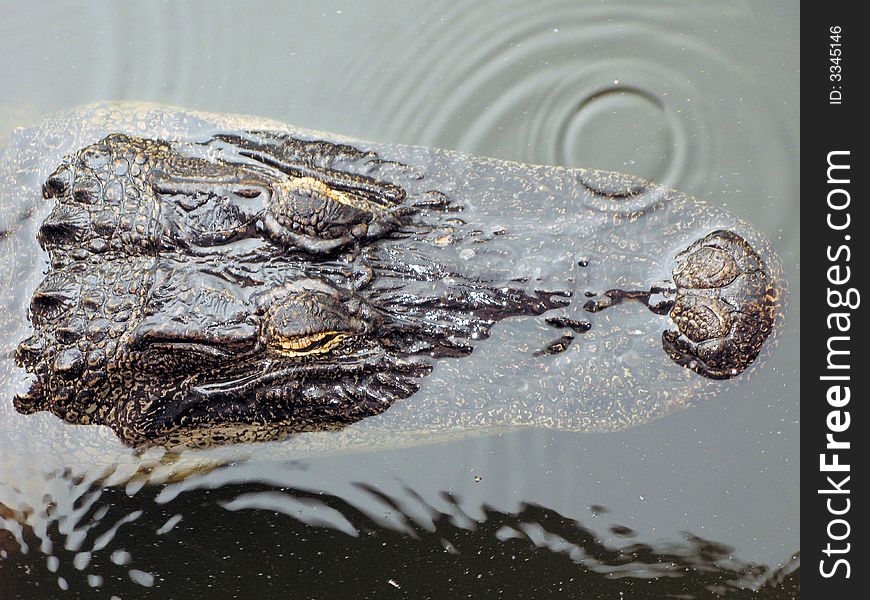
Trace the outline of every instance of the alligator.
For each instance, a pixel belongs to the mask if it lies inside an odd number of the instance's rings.
[[[684,195],[631,176],[601,171],[530,166],[426,148],[376,144],[292,129],[272,122],[139,105],[90,108],[80,134],[64,141],[71,149],[44,179],[40,191],[49,211],[34,233],[48,257],[48,270],[32,292],[27,313],[31,332],[16,346],[15,363],[34,378],[12,401],[19,414],[47,411],[73,424],[108,426],[128,446],[200,446],[277,439],[304,432],[338,430],[370,417],[396,411],[417,430],[519,424],[579,430],[612,430],[636,425],[698,401],[752,366],[778,324],[783,295],[779,263],[762,235],[738,218]]]

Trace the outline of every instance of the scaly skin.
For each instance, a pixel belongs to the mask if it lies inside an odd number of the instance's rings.
[[[532,214],[542,207],[523,204],[549,186],[586,207],[575,217],[617,228],[665,213],[668,192],[629,176],[581,170],[569,189],[564,170],[542,179],[543,168],[529,167],[411,149],[396,162],[344,143],[301,139],[278,131],[252,130],[170,142],[116,132],[73,153],[44,181],[43,196],[54,204],[37,235],[53,266],[33,295],[29,314],[33,332],[16,350],[16,362],[37,378],[14,402],[18,412],[49,411],[72,423],[109,425],[127,445],[197,446],[278,438],[290,433],[336,429],[385,411],[419,391],[421,382],[443,359],[467,356],[504,318],[532,317],[571,305],[590,261],[575,254],[565,275],[558,275],[559,263],[547,262],[554,275],[535,275],[541,268],[512,266],[519,256],[553,241],[545,234],[536,240]],[[708,229],[669,257],[651,257],[674,264],[661,280],[625,280],[646,289],[585,290],[587,313],[595,314],[625,300],[640,300],[665,321],[660,345],[675,363],[709,379],[727,379],[740,374],[755,360],[772,330],[780,302],[779,289],[758,251],[733,229]],[[615,402],[608,410],[596,408],[606,397],[592,395],[574,414],[541,405],[541,424],[577,429],[619,428],[643,422],[684,402],[666,389],[652,393],[624,367],[608,375]],[[532,345],[525,354],[545,369],[576,350],[575,333],[595,341],[596,323],[562,316],[547,318],[546,325],[562,330],[553,342]],[[608,249],[607,235],[594,234],[577,250],[589,252],[596,263],[631,264],[614,248]],[[483,181],[504,180],[503,208],[490,211],[473,196]],[[536,422],[537,408],[507,413],[510,422]],[[639,342],[630,337],[607,350],[628,357]],[[594,374],[610,367],[594,362],[585,378],[593,390]],[[488,420],[506,422],[500,409],[487,412]],[[663,220],[662,237],[676,232]],[[626,384],[637,399],[625,401]],[[469,188],[469,202],[455,189]]]
[[[240,145],[237,155],[220,160],[209,160],[209,153],[221,153],[228,145],[218,137],[205,144],[181,144],[115,134],[77,152],[46,179],[42,195],[58,202],[41,229],[39,239],[56,266],[89,255],[114,251],[135,255],[183,251],[202,255],[239,240],[262,237],[283,247],[315,254],[331,252],[352,243],[364,243],[383,236],[398,226],[403,212],[394,209],[402,197],[401,188],[378,182],[366,176],[337,172],[322,164],[346,155],[358,161],[372,158],[363,153],[349,154],[347,148],[321,143],[319,156],[332,156],[332,160],[298,160],[293,152],[281,145],[273,161],[281,170],[267,163],[245,164],[250,151]]]

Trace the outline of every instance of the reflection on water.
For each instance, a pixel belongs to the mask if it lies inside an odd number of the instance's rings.
[[[162,598],[178,588],[219,598],[268,594],[278,591],[313,598],[375,597],[443,598],[482,597],[497,587],[505,597],[698,598],[702,597],[799,598],[799,555],[777,568],[742,561],[731,547],[687,533],[680,541],[653,545],[633,541],[633,529],[610,521],[606,507],[588,507],[586,520],[605,523],[617,542],[605,543],[594,530],[549,508],[523,502],[514,513],[481,506],[476,517],[465,513],[461,499],[447,492],[440,493],[441,509],[406,488],[399,499],[363,482],[355,484],[360,506],[340,496],[304,489],[257,484],[226,484],[212,488],[207,476],[195,482],[140,489],[102,488],[100,481],[84,487],[70,482],[80,497],[72,514],[51,521],[44,531],[23,530],[15,537],[0,534],[4,565],[0,572],[0,589],[14,589],[11,582],[22,573],[44,582],[42,589],[20,597],[43,598],[59,589],[97,589],[105,596]],[[33,562],[26,553],[39,546],[49,558]]]
[[[171,589],[222,597],[291,590],[322,597],[459,597],[501,590],[506,598],[534,588],[536,597],[796,597],[797,587],[798,507],[781,499],[797,497],[797,362],[799,307],[792,303],[780,346],[751,381],[709,404],[625,433],[591,436],[530,431],[375,456],[362,453],[294,466],[282,455],[273,462],[241,462],[176,483],[152,486],[86,467],[99,446],[69,454],[77,469],[54,472],[35,464],[26,472],[0,465],[0,597],[49,597],[94,587],[105,597],[166,597]],[[384,141],[438,146],[515,160],[619,170],[653,178],[730,210],[760,227],[783,257],[792,298],[798,298],[798,9],[794,3],[506,1],[496,2],[237,3],[77,3],[58,0],[7,7],[0,23],[0,81],[15,83],[0,90],[0,145],[14,128],[52,111],[103,99],[141,99],[216,111],[259,114],[302,126]],[[63,441],[46,438],[27,451],[67,455]],[[0,447],[6,441],[1,406]]]

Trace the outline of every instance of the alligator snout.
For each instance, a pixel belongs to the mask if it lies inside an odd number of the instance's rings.
[[[776,284],[769,275],[762,259],[746,240],[733,231],[719,230],[711,233],[691,245],[676,257],[677,265],[673,272],[676,295],[669,317],[670,326],[662,335],[663,348],[674,361],[704,376],[716,379],[727,379],[739,375],[756,359],[772,330],[780,295]]]
[[[670,281],[651,286],[649,290],[608,289],[599,300],[589,300],[584,306],[585,311],[595,313],[626,301],[640,302],[654,313],[667,316],[667,327],[662,334],[662,347],[674,362],[703,376],[713,379],[728,379],[738,376],[755,361],[774,327],[774,322],[781,303],[779,283],[771,276],[762,258],[743,237],[731,230],[716,230],[696,241],[676,256]]]

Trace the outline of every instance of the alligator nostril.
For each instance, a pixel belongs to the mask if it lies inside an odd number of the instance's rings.
[[[673,271],[674,282],[678,287],[700,289],[713,289],[725,287],[736,279],[741,271],[733,256],[723,249],[708,246],[704,246],[696,250],[682,260],[681,264]]]

